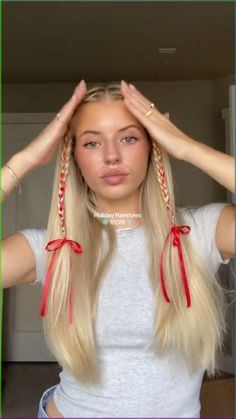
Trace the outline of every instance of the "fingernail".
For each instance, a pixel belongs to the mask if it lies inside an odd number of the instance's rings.
[[[129,82],[130,89],[131,87],[134,91],[136,89],[135,86],[130,83]]]
[[[82,84],[86,85],[85,84],[85,81],[82,79],[77,86],[76,85],[75,91],[79,89]]]
[[[76,94],[80,87],[80,84],[79,84],[75,87],[74,91],[73,96],[76,95]]]
[[[121,84],[125,85],[123,86],[128,86],[128,84],[123,80],[121,80]]]

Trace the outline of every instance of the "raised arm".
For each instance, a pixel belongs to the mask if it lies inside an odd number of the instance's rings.
[[[67,131],[69,123],[73,115],[75,110],[81,101],[86,91],[86,83],[82,80],[75,90],[73,95],[60,111],[60,117],[56,118],[25,148],[11,157],[10,159],[2,169],[2,202],[6,199],[21,180],[33,170],[47,164],[52,160],[60,142]],[[34,282],[36,275],[35,267],[36,263],[34,253],[26,238],[21,233],[17,232],[6,237],[2,241],[2,287],[5,288],[23,283]]]

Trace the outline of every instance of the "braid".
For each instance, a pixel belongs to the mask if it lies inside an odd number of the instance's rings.
[[[60,223],[62,235],[65,237],[66,236],[65,217],[64,197],[65,193],[65,185],[69,169],[70,161],[70,157],[72,145],[72,139],[71,135],[65,135],[61,153],[61,167],[62,169],[60,174],[59,183],[58,204],[58,212],[60,219]]]
[[[172,208],[170,202],[169,196],[166,185],[164,168],[163,163],[161,151],[159,145],[155,142],[157,141],[152,141],[153,149],[153,153],[157,172],[157,176],[160,186],[163,198],[166,204],[169,217],[172,224],[175,225],[175,219]]]
[[[159,146],[153,139],[152,143],[153,147],[153,154],[155,162],[157,173],[158,181],[160,185],[163,198],[166,204],[169,218],[172,224],[170,231],[167,236],[165,241],[160,260],[160,277],[162,290],[165,300],[170,304],[170,300],[168,296],[165,283],[164,268],[164,252],[167,240],[173,233],[173,245],[177,247],[178,254],[181,272],[187,303],[187,307],[190,307],[191,303],[190,293],[184,263],[183,255],[181,245],[180,234],[187,234],[191,231],[189,226],[176,226],[175,220],[175,216],[170,203],[170,200],[166,185],[165,174],[161,151]]]

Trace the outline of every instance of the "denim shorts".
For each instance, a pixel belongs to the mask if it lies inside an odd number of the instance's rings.
[[[48,417],[45,410],[47,404],[49,400],[50,399],[52,398],[55,390],[57,386],[58,385],[54,385],[46,390],[43,394],[40,400],[39,405],[39,409],[38,413],[37,418],[48,418]]]

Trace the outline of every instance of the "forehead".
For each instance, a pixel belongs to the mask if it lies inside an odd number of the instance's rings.
[[[126,125],[136,124],[144,133],[144,129],[142,125],[137,119],[129,110],[125,104],[123,100],[108,100],[103,101],[83,104],[78,110],[74,118],[73,125],[72,125],[75,132],[78,133],[83,131],[87,129],[92,129],[101,131],[101,132],[112,129],[119,129]]]

